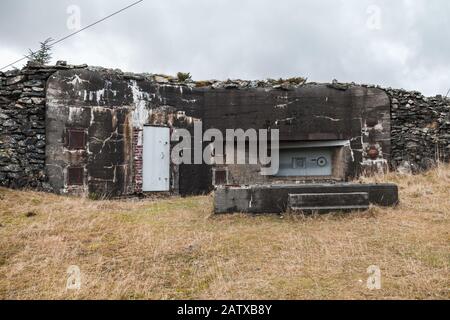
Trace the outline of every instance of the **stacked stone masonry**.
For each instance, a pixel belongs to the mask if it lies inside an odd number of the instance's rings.
[[[414,172],[426,170],[435,165],[437,161],[448,162],[450,158],[450,99],[440,96],[428,98],[417,92],[410,92],[403,90],[386,89],[386,90],[391,99],[391,166],[395,168],[401,167]]]
[[[68,66],[61,62],[54,66],[42,66],[29,63],[26,68],[20,70],[14,69],[4,73],[0,71],[0,185],[15,188],[30,188],[47,191],[50,187],[46,184],[45,163],[45,114],[46,92],[46,81],[56,70],[71,68],[79,68],[85,66]]]

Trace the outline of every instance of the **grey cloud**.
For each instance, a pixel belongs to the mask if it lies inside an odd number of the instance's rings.
[[[178,71],[190,71],[195,79],[216,78],[274,78],[300,75],[308,77],[312,81],[329,81],[334,78],[344,81],[351,81],[420,90],[428,95],[445,94],[450,85],[450,43],[448,33],[450,29],[450,3],[446,0],[403,0],[399,1],[381,0],[331,0],[311,1],[285,0],[273,1],[251,0],[236,1],[186,0],[156,1],[146,0],[142,3],[62,43],[55,48],[55,59],[64,59],[70,62],[121,68],[130,71],[174,74]],[[5,56],[2,51],[23,55],[28,47],[35,47],[39,41],[48,37],[58,38],[70,32],[66,27],[67,6],[73,4],[80,5],[82,24],[86,25],[132,2],[128,0],[105,1],[3,0],[0,6],[0,60]],[[370,30],[366,25],[368,17],[367,8],[372,5],[379,6],[381,15],[381,30]],[[1,61],[2,66],[10,61]]]

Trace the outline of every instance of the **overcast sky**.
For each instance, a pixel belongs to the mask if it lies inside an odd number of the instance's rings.
[[[65,60],[73,64],[87,64],[121,69],[125,71],[175,74],[179,71],[191,72],[194,80],[238,78],[246,79],[285,78],[295,76],[305,76],[311,81],[328,82],[334,79],[347,82],[370,83],[399,88],[416,89],[428,95],[446,94],[450,86],[450,0],[271,0],[143,0],[145,1],[53,47],[54,60]],[[57,39],[74,31],[76,27],[77,8],[79,8],[81,28],[131,3],[136,0],[0,0],[0,61],[1,67],[23,56],[29,48],[36,49],[40,41],[50,37]]]

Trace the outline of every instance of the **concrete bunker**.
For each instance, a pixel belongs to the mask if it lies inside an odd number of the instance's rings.
[[[105,69],[72,69],[58,71],[51,76],[47,86],[46,137],[46,166],[50,184],[56,192],[84,195],[105,196],[120,196],[150,192],[166,192],[183,195],[207,193],[214,189],[220,194],[221,188],[259,186],[324,183],[344,183],[356,177],[369,167],[388,162],[390,151],[390,100],[383,90],[354,85],[344,89],[325,84],[295,84],[279,87],[266,83],[230,85],[223,81],[204,86],[197,83],[179,83],[174,79],[151,75],[124,74]],[[261,174],[262,164],[186,164],[174,165],[169,159],[174,143],[170,138],[175,130],[184,129],[194,134],[194,124],[201,121],[203,130],[214,128],[225,134],[227,129],[277,129],[279,133],[280,169],[277,174],[266,176]],[[225,211],[216,206],[218,212]]]
[[[279,207],[284,210],[289,204],[297,209],[300,202],[315,201],[317,192],[306,189],[302,191],[306,196],[299,195],[294,187],[321,185],[329,196],[328,202],[337,201],[336,194],[345,193],[340,199],[347,199],[350,192],[360,205],[370,203],[396,204],[395,196],[385,196],[392,201],[387,203],[372,195],[372,189],[347,189],[353,179],[363,174],[381,172],[403,160],[402,146],[413,147],[411,156],[421,163],[430,163],[429,159],[434,147],[448,160],[448,149],[445,99],[435,98],[428,100],[419,95],[397,90],[334,82],[330,84],[310,83],[290,79],[257,81],[232,80],[222,81],[180,81],[174,77],[151,74],[135,74],[101,68],[92,68],[85,66],[71,66],[61,63],[53,67],[29,66],[21,71],[1,74],[3,90],[1,104],[2,119],[7,119],[2,127],[2,137],[7,133],[1,148],[14,157],[1,157],[2,184],[11,185],[15,181],[20,181],[20,186],[33,185],[58,193],[97,197],[117,197],[159,192],[182,195],[204,194],[214,190],[218,200],[222,191],[236,199],[245,199],[246,205],[220,206],[220,200],[216,204],[216,212],[228,212],[232,209],[255,212],[258,192],[277,194],[280,189],[289,191]],[[224,163],[176,164],[167,159],[176,144],[172,139],[176,131],[182,129],[194,134],[198,123],[203,131],[215,129],[224,134],[229,129],[279,131],[280,170],[274,175],[262,175],[266,165],[259,163],[231,164]],[[428,107],[419,110],[418,126],[425,129],[414,130],[414,124],[406,124],[406,116],[424,104]],[[426,143],[427,148],[418,149],[418,136],[436,140],[436,144]],[[15,159],[24,154],[29,156],[34,169],[30,171],[21,165],[29,162]],[[274,212],[275,208],[262,201],[265,205],[257,210],[263,212]],[[31,105],[33,113],[23,115],[26,109],[15,106]],[[396,193],[396,189],[391,186],[383,189],[388,194]],[[36,139],[26,138],[25,148],[22,133],[26,136],[36,133]],[[242,189],[242,196],[232,196]],[[165,133],[158,138],[155,132]],[[202,149],[209,141],[202,141]],[[426,110],[431,116],[422,116]],[[247,200],[248,190],[253,190]],[[38,141],[34,147],[31,141]]]

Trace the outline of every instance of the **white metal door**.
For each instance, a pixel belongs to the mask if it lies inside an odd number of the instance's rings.
[[[145,126],[143,132],[143,191],[169,191],[170,183],[169,174],[170,176],[170,129],[165,127],[159,127]]]

